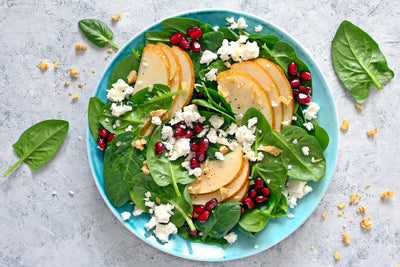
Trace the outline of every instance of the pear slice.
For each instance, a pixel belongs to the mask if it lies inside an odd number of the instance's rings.
[[[243,200],[246,196],[248,192],[249,186],[249,182],[247,182],[240,190],[237,194],[230,198],[225,201],[229,201],[242,202]]]
[[[231,69],[221,72],[217,77],[218,89],[218,93],[224,97],[231,105],[233,111],[237,114],[244,114],[250,107],[255,107],[261,111],[272,127],[275,123],[275,118],[274,111],[272,107],[270,99],[259,82],[248,73],[245,71],[237,69]]]
[[[275,125],[270,126],[278,132],[280,132],[281,128],[281,124],[283,116],[283,109],[282,104],[280,98],[280,94],[276,84],[272,78],[266,70],[258,64],[252,61],[244,61],[242,62],[233,64],[231,69],[240,69],[245,71],[255,78],[262,86],[265,91],[271,100],[271,104],[273,108],[275,117]]]
[[[218,190],[208,194],[196,195],[192,194],[190,195],[193,205],[205,205],[210,199],[215,198],[220,202],[232,197],[238,193],[245,185],[245,184],[249,182],[249,175],[250,165],[248,160],[245,160],[245,164],[243,170],[239,176],[230,183],[224,187],[222,187]]]
[[[268,60],[263,58],[258,58],[253,61],[258,64],[264,68],[271,76],[275,82],[279,90],[281,96],[281,100],[283,107],[283,116],[282,127],[291,124],[292,119],[294,111],[294,103],[292,91],[291,87],[283,71],[279,66]]]
[[[198,177],[189,185],[190,189],[189,193],[198,195],[211,193],[217,191],[231,183],[235,179],[239,177],[243,170],[245,161],[242,150],[238,149],[225,155],[225,159],[221,161],[216,159],[204,162],[200,165],[203,170],[207,167],[209,168],[209,172]]]

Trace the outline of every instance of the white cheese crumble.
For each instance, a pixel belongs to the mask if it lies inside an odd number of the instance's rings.
[[[213,27],[214,31],[218,31],[220,27],[219,26],[215,26]]]
[[[128,105],[126,105],[122,103],[121,105],[117,105],[116,103],[112,103],[111,107],[110,108],[111,112],[113,116],[118,117],[122,115],[127,112],[132,110],[132,107]]]
[[[156,228],[154,231],[154,232],[156,236],[160,241],[164,243],[169,241],[169,235],[173,234],[177,234],[178,230],[176,226],[172,223],[170,222],[167,224],[156,224]]]
[[[248,27],[248,26],[244,18],[242,17],[241,17],[236,21],[238,22],[235,22],[233,17],[228,19],[227,18],[227,22],[231,24],[229,27],[231,29],[244,29]]]
[[[219,160],[223,161],[225,159],[224,155],[220,152],[215,152],[215,157]]]
[[[125,130],[125,132],[130,132],[132,130],[133,126],[132,125],[128,125],[128,126]]]
[[[224,118],[216,115],[212,115],[209,119],[210,124],[211,124],[214,129],[219,129],[224,123]]]
[[[224,39],[222,44],[220,48],[219,48],[217,52],[220,56],[221,60],[226,61],[232,58],[233,61],[237,61],[248,60],[253,59],[258,57],[259,55],[260,48],[258,46],[256,41],[252,42],[247,41],[246,43],[240,43],[239,41],[233,41],[230,42],[226,39]],[[240,41],[243,42],[243,37]]]
[[[308,105],[307,109],[303,110],[304,115],[307,120],[311,120],[317,118],[317,114],[320,109],[320,106],[318,104],[314,102],[310,102]]]
[[[152,124],[157,125],[161,125],[162,123],[161,119],[159,119],[161,118],[157,116],[153,116],[151,122]]]
[[[291,219],[295,217],[296,216],[291,213],[290,213],[286,216],[290,219]]]
[[[254,249],[258,249],[259,247],[260,246],[256,244],[255,246],[254,244]]]
[[[240,35],[238,40],[237,41],[237,42],[242,44],[246,43],[246,42],[248,39],[248,37],[244,35]]]
[[[136,206],[134,207],[134,211],[132,212],[133,216],[138,216],[142,214],[143,212],[144,214],[144,211]]]
[[[283,188],[282,193],[283,194],[287,197],[287,202],[289,207],[292,208],[297,205],[297,199],[300,199],[313,190],[310,186],[306,185],[307,182],[293,179],[288,179],[287,186],[288,187]]]
[[[310,122],[306,122],[308,123],[303,123],[303,126],[306,127],[307,130],[310,131],[314,129],[314,127],[312,123]]]
[[[291,165],[289,165],[287,166],[288,170],[291,170],[293,166]]]
[[[179,138],[181,139],[176,139],[175,143],[174,143],[172,148],[169,152],[169,158],[172,162],[173,161],[183,156],[185,156],[189,154],[190,152],[190,139],[186,138]]]
[[[161,204],[157,206],[155,206],[154,211],[154,215],[158,223],[168,223],[171,216],[172,215],[174,214],[172,210],[174,209],[174,206],[168,203],[166,204]]]
[[[263,28],[263,26],[261,25],[259,25],[255,27],[255,32],[261,32]]]
[[[205,74],[205,78],[209,81],[216,81],[217,74],[218,70],[217,68],[212,68],[210,71]]]
[[[163,141],[164,140],[174,137],[173,136],[173,131],[172,127],[164,125],[161,131]]]
[[[124,80],[120,79],[118,79],[118,81],[116,83],[112,84],[112,88],[109,90],[107,90],[107,99],[113,102],[120,102],[134,93],[134,89],[133,87],[128,85]]]
[[[292,116],[292,120],[295,121],[297,121],[297,116]]]
[[[254,117],[248,120],[248,128],[251,128],[257,124],[258,120],[258,118],[256,117]]]
[[[131,218],[131,213],[129,212],[125,212],[127,211],[121,213],[121,219],[124,221],[129,220],[130,216]]]
[[[309,154],[310,148],[308,146],[304,146],[303,148],[302,146],[302,151],[305,156],[308,156]]]
[[[232,232],[223,237],[229,244],[232,244],[236,241],[238,236],[234,233],[236,232]]]
[[[207,66],[213,61],[218,58],[218,55],[209,50],[205,50],[203,53],[201,58],[200,61],[201,64],[207,64]]]
[[[193,123],[198,122],[204,122],[206,118],[200,115],[196,106],[197,105],[188,105],[183,108],[183,110],[179,110],[176,114],[174,118],[170,122],[171,126],[172,125],[176,124],[182,121],[184,121],[189,128],[193,128]]]
[[[293,144],[297,144],[298,142],[297,138],[296,140],[295,138],[292,142]]]

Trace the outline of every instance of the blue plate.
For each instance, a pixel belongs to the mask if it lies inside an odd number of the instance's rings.
[[[236,21],[239,17],[244,17],[248,25],[248,32],[254,32],[254,27],[260,25],[264,26],[261,34],[273,34],[294,46],[298,55],[309,67],[313,76],[313,101],[318,103],[321,109],[318,115],[318,123],[327,130],[330,138],[330,143],[324,154],[327,161],[326,174],[324,178],[317,183],[309,183],[314,191],[298,201],[298,206],[288,211],[296,216],[291,220],[285,216],[271,220],[263,231],[257,233],[254,238],[250,238],[235,230],[238,235],[238,240],[232,245],[224,246],[192,242],[177,235],[170,236],[170,242],[163,244],[157,241],[153,234],[145,231],[144,224],[151,218],[146,214],[131,218],[127,221],[122,221],[120,214],[124,211],[132,211],[134,206],[127,204],[120,208],[115,208],[110,202],[106,195],[103,183],[103,153],[97,149],[97,145],[88,127],[87,134],[87,145],[89,161],[94,179],[101,195],[112,212],[133,234],[154,247],[170,254],[188,259],[206,261],[220,261],[237,259],[255,254],[267,249],[284,239],[296,230],[313,212],[325,193],[333,174],[336,161],[338,148],[338,124],[336,110],[330,89],[315,61],[297,41],[287,33],[271,23],[254,16],[235,11],[217,10],[212,9],[190,12],[177,15],[177,17],[183,17],[196,19],[214,26],[226,26],[225,18],[234,17]],[[106,102],[106,90],[109,77],[116,64],[124,57],[131,53],[131,49],[135,48],[144,43],[145,32],[152,30],[161,30],[160,21],[139,33],[122,48],[110,63],[101,78],[94,95]]]

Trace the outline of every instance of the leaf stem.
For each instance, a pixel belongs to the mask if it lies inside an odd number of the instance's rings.
[[[170,168],[172,182],[175,192],[178,197],[182,197],[177,184],[174,172],[173,168],[172,170],[172,165],[168,157],[169,168]]]
[[[6,176],[20,164],[25,158],[23,157],[21,158],[7,170],[3,173],[4,178]]]
[[[108,39],[109,43],[117,49],[119,49],[119,46],[111,40],[109,38],[109,41]]]
[[[191,219],[180,206],[175,204],[175,203],[171,201],[171,202],[174,206],[174,209],[177,209],[181,214],[185,220],[187,222],[190,229],[190,230],[195,231],[196,229],[195,225],[194,225],[192,220]]]

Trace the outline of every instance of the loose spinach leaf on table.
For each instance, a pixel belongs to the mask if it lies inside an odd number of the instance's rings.
[[[172,184],[176,194],[178,197],[182,197],[180,191],[177,184],[188,184],[194,181],[195,177],[189,174],[187,170],[182,167],[181,164],[185,159],[181,158],[174,161],[170,161],[169,157],[163,153],[160,155],[156,155],[155,150],[155,146],[157,142],[162,140],[161,135],[162,125],[157,128],[153,134],[152,138],[150,140],[147,152],[147,164],[154,181],[156,183],[161,186],[166,186]]]
[[[187,29],[191,28],[195,26],[201,27],[204,23],[200,21],[193,19],[178,17],[174,18],[170,18],[165,20],[161,22],[161,26],[164,30],[171,31],[178,31],[183,33],[186,34]]]
[[[69,122],[62,120],[46,120],[33,125],[22,133],[17,142],[13,144],[13,148],[20,159],[6,171],[2,175],[6,176],[22,162],[26,164],[34,171],[49,161],[58,150],[66,136],[69,126]]]
[[[156,44],[159,42],[165,43],[166,44],[170,44],[169,40],[172,34],[172,33],[165,31],[147,31],[145,35],[145,45],[147,45],[149,43]]]
[[[205,240],[202,240],[202,238],[199,234],[195,237],[194,237],[189,234],[190,228],[185,226],[183,227],[178,228],[178,234],[187,239],[195,242],[210,243],[214,243],[222,245],[227,245],[228,243],[225,239],[221,238],[213,238],[208,236]]]
[[[91,97],[89,102],[88,111],[88,120],[90,129],[93,137],[96,139],[100,136],[99,135],[98,129],[101,125],[99,121],[102,113],[106,105],[107,104],[103,103],[101,99],[97,97]]]
[[[130,54],[130,55],[125,56],[121,61],[117,63],[112,72],[109,79],[107,87],[109,89],[113,87],[111,86],[119,80],[119,79],[123,79],[127,84],[128,80],[127,77],[129,73],[133,70],[137,71],[139,67],[139,61],[134,55]]]
[[[394,77],[394,72],[388,67],[387,62],[377,43],[364,31],[350,22],[345,20],[341,24],[338,29],[332,42],[331,50],[333,65],[336,73],[344,85],[350,92],[357,103],[363,103],[368,97],[371,85],[374,84],[378,90],[383,89],[382,84],[390,80]]]
[[[103,164],[104,182],[105,191],[112,204],[117,207],[124,205],[130,198],[129,189],[132,187],[133,179],[137,176],[142,174],[141,168],[145,159],[147,145],[145,145],[145,149],[142,151],[130,145],[135,138],[135,134],[131,132],[127,132],[118,135],[109,143],[105,151]]]
[[[86,37],[93,43],[101,47],[104,47],[109,43],[118,50],[119,46],[112,41],[113,33],[109,27],[103,22],[97,19],[83,19],[78,22],[79,29],[80,28]]]
[[[207,237],[218,238],[224,237],[238,222],[240,218],[240,202],[232,202],[228,201],[224,202],[218,204],[218,205],[210,215],[207,221],[203,223],[197,221],[195,222],[196,228],[203,232],[202,240],[206,240]]]

